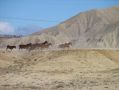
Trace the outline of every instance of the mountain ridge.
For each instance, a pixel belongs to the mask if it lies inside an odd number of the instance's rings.
[[[50,42],[54,45],[55,45],[68,42],[72,42],[73,44],[73,46],[71,47],[78,48],[118,48],[119,46],[119,10],[119,6],[117,6],[115,7],[103,9],[96,9],[90,10],[83,12],[80,13],[75,16],[74,16],[67,20],[55,26],[45,29],[41,31],[37,32],[25,37],[21,37],[20,39],[12,39],[8,41],[4,42],[4,45],[6,42],[12,43],[10,44],[14,45],[22,43],[28,43],[30,42],[35,43],[42,42],[46,40]]]

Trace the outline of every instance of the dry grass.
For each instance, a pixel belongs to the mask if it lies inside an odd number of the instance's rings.
[[[34,51],[30,52],[26,51],[21,51],[15,50],[11,52],[10,51],[0,50],[0,90],[119,90],[119,51],[117,50],[97,50],[82,49],[78,50],[69,50],[49,51]]]

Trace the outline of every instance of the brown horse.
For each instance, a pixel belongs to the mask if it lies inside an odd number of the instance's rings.
[[[12,46],[8,45],[7,46],[6,50],[9,49],[12,51],[14,49],[16,49],[16,46]]]
[[[49,41],[43,41],[45,42],[41,43],[32,44],[30,48],[28,49],[31,50],[37,49],[41,48],[41,49],[45,48],[49,48],[49,46],[53,44],[49,43],[47,42]]]
[[[31,47],[32,43],[28,43],[30,44],[22,45],[23,44],[19,45],[19,49],[27,49]]]
[[[45,41],[42,43],[43,45],[48,44],[48,41]]]
[[[73,44],[70,42],[68,43],[61,44],[60,43],[59,48],[68,48]]]
[[[30,50],[37,49],[35,48],[40,48],[42,44],[43,43],[34,43],[36,44],[32,44],[29,49]]]
[[[48,44],[43,44],[41,45],[41,49],[48,48],[49,48],[49,46],[53,45],[50,43],[46,43]]]

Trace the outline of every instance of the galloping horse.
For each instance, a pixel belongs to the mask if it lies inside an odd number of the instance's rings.
[[[68,48],[73,44],[70,42],[68,43],[61,44],[60,43],[59,48]]]
[[[42,43],[34,43],[36,44],[32,44],[29,49],[30,50],[32,50],[40,47]]]
[[[49,46],[53,45],[50,43],[46,43],[48,44],[43,44],[41,45],[41,49],[48,48],[49,48]]]
[[[32,50],[38,48],[36,49],[42,48],[40,49],[46,48],[50,48],[48,47],[52,44],[47,42],[49,41],[43,41],[45,42],[41,43],[32,44],[29,49]]]
[[[12,46],[8,45],[7,46],[6,50],[9,49],[12,51],[15,47],[16,50],[16,46]]]
[[[19,49],[27,49],[31,47],[32,43],[28,43],[30,44],[22,45],[23,44],[19,45]]]
[[[42,43],[43,45],[48,44],[48,41],[45,41]]]

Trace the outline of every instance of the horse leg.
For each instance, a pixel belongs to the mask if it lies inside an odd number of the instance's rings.
[[[6,48],[6,52],[8,49],[9,48]]]
[[[19,48],[19,52],[21,49],[22,48]]]

